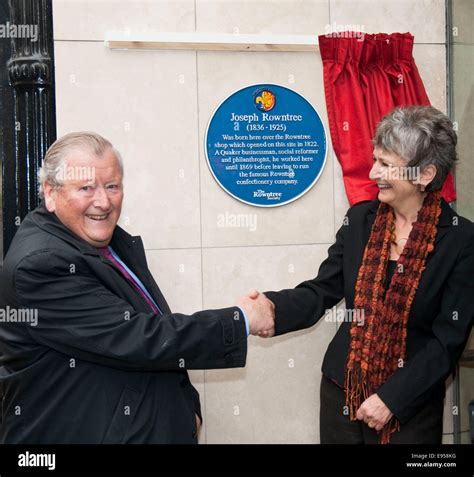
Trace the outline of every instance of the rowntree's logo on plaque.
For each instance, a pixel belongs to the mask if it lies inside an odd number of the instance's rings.
[[[265,197],[269,200],[280,200],[282,195],[282,193],[276,192],[265,192],[264,190],[258,189],[258,190],[253,192],[253,197]]]
[[[268,89],[261,89],[255,93],[254,98],[254,103],[258,110],[263,111],[268,111],[272,110],[275,105],[275,95]]]

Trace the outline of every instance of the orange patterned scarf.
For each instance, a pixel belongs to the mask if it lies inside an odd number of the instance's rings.
[[[351,341],[346,366],[345,384],[346,402],[351,420],[355,420],[356,413],[362,402],[370,396],[402,366],[405,359],[406,347],[407,323],[411,306],[423,272],[428,254],[433,250],[439,216],[441,212],[441,193],[437,191],[428,193],[414,223],[407,242],[399,259],[388,289],[385,294],[384,284],[390,252],[390,241],[391,231],[395,219],[393,209],[385,203],[380,203],[370,237],[365,249],[356,284],[354,306],[357,311],[363,310],[364,322],[362,327],[358,321],[353,321],[350,329]],[[391,434],[400,429],[400,422],[393,416],[379,433],[379,442],[385,444],[389,442]]]

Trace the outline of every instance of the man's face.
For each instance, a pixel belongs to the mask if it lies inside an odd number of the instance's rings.
[[[71,231],[94,247],[104,247],[108,245],[120,216],[123,198],[123,192],[122,177],[118,160],[111,149],[107,149],[101,156],[96,156],[90,152],[79,150],[72,150],[66,157],[65,161],[66,167],[59,172],[62,176],[64,185],[54,189],[48,183],[44,183],[45,203],[48,211],[54,212],[60,221]]]

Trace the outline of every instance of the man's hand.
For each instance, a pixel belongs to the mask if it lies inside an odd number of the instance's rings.
[[[196,432],[198,437],[200,432],[202,425],[202,424],[201,420],[197,414],[195,414],[196,422]]]
[[[365,422],[371,428],[375,428],[375,430],[380,431],[390,419],[393,415],[391,411],[378,396],[377,394],[371,394],[361,405],[357,411],[356,418]]]
[[[252,291],[248,296],[240,298],[237,304],[245,313],[249,322],[250,332],[253,335],[258,335],[264,337],[271,337],[275,334],[274,323],[275,318],[274,305],[265,295],[260,293],[257,291]]]

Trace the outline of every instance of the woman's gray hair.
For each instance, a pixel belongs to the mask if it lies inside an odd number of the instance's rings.
[[[66,166],[65,159],[67,155],[70,151],[75,149],[84,150],[92,153],[97,156],[101,156],[107,149],[111,149],[118,161],[122,177],[123,177],[123,162],[120,154],[113,146],[111,142],[96,133],[87,131],[73,132],[65,135],[55,141],[49,148],[46,153],[43,164],[38,173],[39,185],[39,195],[40,199],[44,199],[43,183],[47,182],[54,188],[58,188],[64,184],[64,170]]]
[[[440,111],[431,106],[413,106],[409,107],[398,107],[385,116],[378,125],[372,143],[376,147],[393,152],[407,161],[406,167],[416,167],[423,171],[428,165],[434,165],[438,171],[430,184],[426,187],[426,191],[433,191],[441,188],[449,172],[453,169],[458,158],[456,150],[457,137],[450,119]]]

